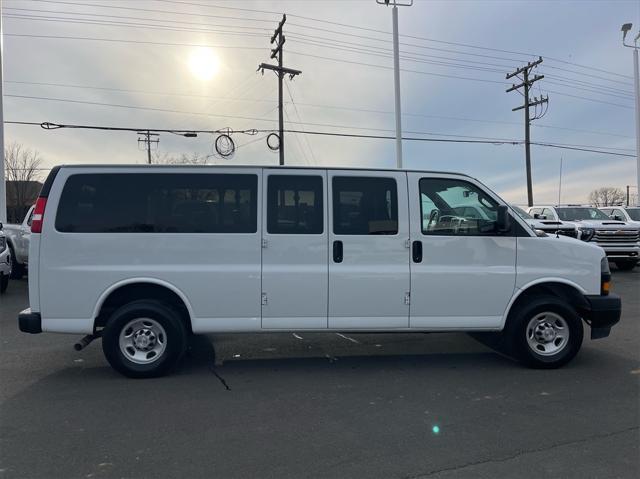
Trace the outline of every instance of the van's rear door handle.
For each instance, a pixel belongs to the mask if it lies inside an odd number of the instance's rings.
[[[337,240],[333,242],[333,261],[336,263],[341,263],[343,260],[343,242],[338,240]]]
[[[421,263],[423,258],[423,253],[422,242],[420,241],[413,241],[412,248],[412,257],[414,262],[417,263]]]

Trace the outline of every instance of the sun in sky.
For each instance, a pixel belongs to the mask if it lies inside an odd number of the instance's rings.
[[[204,81],[210,80],[219,72],[220,66],[220,61],[217,55],[212,49],[204,47],[198,47],[191,51],[188,60],[188,66],[191,73],[198,79]]]

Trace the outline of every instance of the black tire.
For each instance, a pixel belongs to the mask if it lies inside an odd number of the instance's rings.
[[[24,274],[25,270],[23,265],[20,265],[17,261],[15,253],[13,247],[9,246],[10,253],[12,262],[12,266],[11,279],[15,279],[18,280],[22,278]]]
[[[6,291],[8,287],[9,281],[9,275],[1,274],[0,275],[0,294],[4,294]]]
[[[105,357],[113,368],[125,376],[136,378],[158,377],[166,374],[177,364],[184,354],[187,346],[187,333],[184,322],[178,313],[163,303],[152,300],[139,300],[123,305],[112,313],[102,333],[102,346]],[[131,326],[124,330],[133,320],[142,321],[141,317],[151,320],[149,331],[154,329],[153,324],[160,324],[163,334],[157,334],[156,344],[160,342],[159,338],[163,336],[164,348],[150,363],[140,364],[132,360],[133,355],[124,353],[120,345],[121,332],[127,337],[126,331],[132,331]],[[130,336],[131,345],[123,349],[140,354],[145,354],[133,347],[133,339],[139,332],[141,336],[148,330],[138,329]],[[150,361],[144,357],[143,361]]]
[[[634,269],[637,264],[637,260],[626,260],[622,261],[616,261],[614,262],[617,268],[622,271],[629,271],[633,269]]]
[[[530,368],[548,369],[559,368],[573,359],[580,349],[583,339],[583,327],[581,319],[573,308],[560,298],[550,295],[540,295],[527,298],[510,314],[505,332],[506,344],[509,350],[509,354]],[[535,342],[536,332],[543,335],[549,324],[565,326],[561,329],[563,337],[568,329],[568,341],[555,343],[560,339],[560,335],[548,343],[544,344]],[[539,327],[529,328],[531,321],[536,317],[540,318]],[[531,346],[527,336],[532,333],[532,342],[537,343],[536,350]],[[558,352],[552,353],[554,348],[558,348]],[[558,332],[550,332],[552,336]]]

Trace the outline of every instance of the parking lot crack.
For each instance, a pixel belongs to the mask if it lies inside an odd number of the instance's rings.
[[[500,463],[509,461],[524,455],[546,451],[558,447],[574,445],[590,441],[594,439],[601,439],[614,436],[639,429],[639,425],[607,433],[593,435],[580,439],[555,443],[544,447],[524,450],[510,455],[499,458],[494,458],[486,459],[470,462],[456,466],[443,468],[419,474],[404,476],[404,479],[420,479],[429,477],[439,473],[457,471],[467,468],[492,463]]]
[[[224,387],[226,390],[230,391],[231,389],[228,385],[226,381],[216,370],[214,365],[213,364],[210,368],[211,371]]]

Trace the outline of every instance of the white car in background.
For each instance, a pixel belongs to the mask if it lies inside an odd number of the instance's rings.
[[[623,221],[613,220],[599,209],[590,205],[572,205],[544,206],[538,206],[528,208],[528,213],[536,219],[547,220],[558,220],[576,224],[580,230],[593,229],[594,233],[591,241],[604,249],[609,260],[622,270],[631,270],[636,266],[640,257],[640,231],[637,225],[629,224]]]
[[[616,206],[618,207],[604,207],[599,209],[609,216],[609,218],[626,222],[630,224],[635,225],[640,227],[640,206],[632,207]]]
[[[11,274],[12,269],[11,264],[11,256],[7,245],[7,241],[6,236],[2,230],[2,223],[0,223],[0,294],[4,293],[8,286],[9,278]]]
[[[33,205],[27,212],[21,224],[8,224],[4,225],[4,229],[7,239],[7,244],[11,257],[13,267],[12,276],[13,279],[19,279],[27,272],[28,266],[30,237],[31,235],[31,224],[34,207]]]

